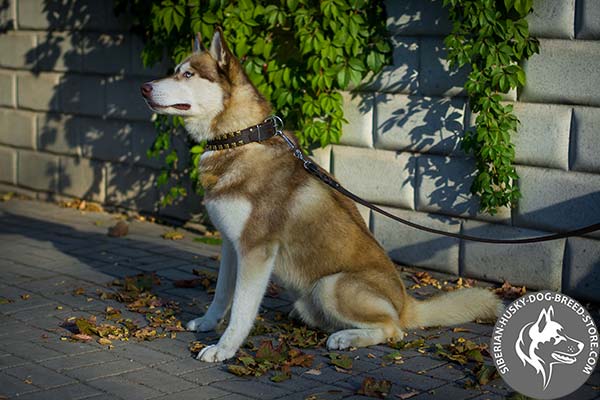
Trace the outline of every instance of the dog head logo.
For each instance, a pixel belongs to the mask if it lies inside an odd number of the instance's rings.
[[[581,352],[584,346],[582,342],[567,335],[563,326],[558,321],[554,320],[554,310],[551,305],[546,309],[542,309],[536,321],[526,324],[520,331],[515,347],[516,352],[524,366],[528,364],[535,369],[537,374],[542,374],[543,386],[544,391],[550,382],[553,369],[556,364],[565,364],[569,365],[576,362],[576,358]]]

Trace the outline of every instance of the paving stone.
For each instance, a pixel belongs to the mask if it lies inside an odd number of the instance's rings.
[[[224,390],[241,394],[258,399],[273,399],[285,395],[287,392],[273,385],[266,384],[252,380],[246,379],[240,379],[238,378],[225,381],[216,382],[211,386],[220,388]]]
[[[461,367],[456,366],[452,364],[448,363],[449,364],[439,366],[428,371],[426,375],[441,379],[453,382],[465,377],[465,373],[460,369]]]
[[[343,146],[334,146],[332,157],[332,172],[336,177],[346,188],[369,201],[380,204],[406,208],[413,208],[414,196],[413,188],[415,183],[412,174],[415,167],[415,158],[407,153],[398,153],[380,150],[362,149]],[[380,179],[385,176],[385,180]]]
[[[61,372],[104,363],[118,361],[115,355],[110,351],[99,351],[95,349],[90,349],[90,351],[82,354],[70,355],[45,361],[43,364],[46,367],[56,371]],[[70,344],[61,343],[62,347],[71,347]]]
[[[540,39],[540,53],[524,63],[524,69],[527,76],[527,83],[520,96],[520,100],[530,102],[539,102],[565,104],[600,105],[600,97],[595,89],[595,82],[600,81],[600,71],[593,67],[600,61],[600,41],[573,41],[546,39]]]
[[[447,361],[438,358],[434,358],[426,355],[423,355],[419,357],[414,357],[404,360],[404,363],[398,366],[402,369],[416,373],[421,374],[434,369],[443,365],[447,364]],[[431,375],[428,372],[427,375]]]
[[[211,368],[211,364],[202,362],[190,356],[184,358],[169,362],[157,365],[155,368],[169,373],[170,374],[177,376],[193,372],[199,370],[207,368]],[[0,363],[3,361],[0,357]]]
[[[532,288],[546,288],[552,290],[560,290],[565,239],[548,242],[501,246],[469,241],[462,241],[461,264],[460,269],[465,275],[489,281],[502,282],[506,280],[515,285],[525,285]],[[511,239],[539,236],[547,233],[520,228],[498,225],[486,224],[476,221],[464,221],[463,226],[463,233],[474,236]]]
[[[439,213],[455,216],[462,216],[503,223],[510,223],[511,213],[509,208],[500,208],[495,216],[479,213],[479,198],[470,194],[470,187],[475,175],[475,167],[473,159],[455,158],[457,157],[427,156],[417,156],[416,186],[415,195],[416,209],[420,211]]]
[[[600,6],[597,1],[591,0],[579,0],[576,9],[577,14],[576,17],[576,26],[575,30],[577,39],[600,39]]]
[[[226,371],[221,365],[209,364],[211,366],[209,368],[205,368],[201,370],[198,370],[180,375],[180,377],[187,380],[200,385],[209,385],[217,382],[229,380],[236,378],[236,376]],[[196,360],[199,363],[203,363],[203,362]]]
[[[585,299],[596,302],[600,302],[600,241],[575,237],[567,239],[564,265],[562,289],[565,293],[578,299]]]
[[[128,381],[140,384],[164,393],[172,393],[192,388],[196,386],[195,384],[177,377],[172,376],[162,371],[158,371],[151,368],[141,370],[127,373],[120,375],[120,377]]]
[[[344,118],[349,122],[343,125],[342,131],[343,133],[339,143],[349,146],[368,147],[373,147],[373,110],[374,108],[373,95],[369,93],[356,93],[342,92],[344,108]]]
[[[0,395],[8,396],[13,397],[11,396],[19,395],[30,392],[35,391],[40,389],[38,387],[26,383],[22,380],[6,374],[0,371]]]
[[[417,37],[401,36],[392,36],[391,41],[393,48],[393,64],[383,67],[382,71],[370,81],[363,84],[360,88],[361,91],[396,93],[409,93],[413,94],[417,92],[419,88],[419,52],[420,54],[419,40]],[[364,102],[361,107],[368,111],[369,104]]]
[[[441,0],[434,0],[425,2],[418,0],[411,0],[399,2],[392,0],[386,0],[385,3],[388,17],[387,22],[388,30],[397,33],[405,35],[417,35],[422,36],[437,35],[441,35],[445,36],[451,32],[452,26],[447,10],[443,6]]]
[[[422,37],[420,44],[420,58],[419,91],[425,95],[430,96],[447,96],[466,95],[463,86],[470,71],[465,68],[458,70],[451,70],[447,60],[447,55],[442,38]]]
[[[551,231],[575,229],[600,220],[600,175],[553,170],[524,166],[517,166],[517,172],[520,177],[519,181],[522,197],[519,201],[513,219],[515,225],[530,227],[536,229]],[[591,235],[600,238],[600,233],[595,233]]]
[[[161,395],[161,392],[140,384],[127,381],[118,376],[103,378],[89,382],[89,385],[114,395],[130,400],[143,400]]]
[[[195,387],[194,389],[182,391],[164,396],[158,397],[152,400],[193,400],[204,399],[208,400],[217,398],[221,400],[234,400],[236,396],[240,399],[245,399],[248,397],[244,396],[234,395],[229,394],[225,391],[213,387],[207,386],[202,386],[200,387]]]
[[[535,0],[533,3],[533,12],[526,17],[529,24],[529,30],[532,36],[537,37],[570,39],[574,39],[575,15],[575,0]]]
[[[457,385],[453,384],[447,384],[447,385],[436,388],[428,391],[412,398],[417,400],[436,399],[467,399],[472,397],[478,394],[477,391],[465,389]]]
[[[65,371],[62,373],[81,381],[91,381],[97,379],[121,374],[127,372],[142,369],[145,367],[141,364],[128,360],[118,360],[116,361],[93,365],[86,366],[75,369]]]
[[[121,358],[123,358],[141,363],[147,366],[171,361],[175,358],[171,355],[165,354],[131,342],[128,346],[114,350],[115,354]]]
[[[30,32],[8,31],[0,35],[0,67],[29,69],[33,67],[35,59],[35,53],[36,39],[35,35]]]
[[[0,149],[0,182],[4,182],[12,184],[16,184],[17,174],[17,154],[15,150],[10,148],[5,147],[1,146]]]
[[[9,375],[13,376],[22,380],[29,379],[37,386],[46,389],[58,386],[75,383],[73,379],[57,373],[45,367],[35,364],[26,364],[21,366],[5,369],[3,372]]]
[[[416,374],[411,372],[401,370],[397,368],[384,368],[371,372],[370,375],[379,377],[377,379],[386,379],[391,381],[400,387],[409,387],[418,390],[430,390],[446,384],[446,382],[442,380],[423,375]]]
[[[30,112],[18,111],[14,110],[0,109],[0,118],[3,122],[0,126],[0,143],[6,144],[11,146],[29,149],[35,149],[36,145],[35,130],[35,114]]]
[[[458,274],[459,246],[459,240],[452,238],[431,234],[394,221],[378,213],[373,213],[371,229],[375,237],[388,253],[392,259],[403,265],[422,266],[449,273]],[[455,233],[459,233],[461,228],[461,221],[457,219],[435,214],[429,214],[385,207],[383,209],[401,218],[433,228]]]
[[[6,355],[0,356],[0,370],[17,366],[22,365],[27,363],[27,360],[24,359],[10,354],[4,354]]]
[[[19,397],[19,400],[38,400],[61,399],[75,400],[88,398],[103,393],[99,391],[81,383],[77,383],[77,384],[65,386],[53,389],[27,394]]]
[[[574,107],[573,112],[573,124],[572,137],[570,149],[571,155],[571,169],[577,171],[596,173],[600,173],[600,161],[598,155],[600,151],[600,138],[596,131],[600,123],[600,109],[589,107]]]
[[[454,154],[459,155],[464,154],[459,148],[458,142],[463,132],[465,110],[466,106],[464,100],[460,98],[434,98],[415,95],[400,95],[381,94],[376,97],[375,147],[383,149],[409,151],[434,154]]]
[[[16,76],[12,73],[8,71],[0,71],[0,105],[5,106],[11,107],[15,107],[16,103]]]
[[[569,143],[571,124],[572,108],[568,106],[526,103],[514,103],[514,112],[521,122],[516,133],[512,135],[512,141],[515,145],[515,163],[567,170],[569,170]]]
[[[53,73],[43,73],[38,75],[28,74],[17,74],[17,104],[20,108],[24,108],[38,110],[45,110],[58,111],[59,107],[59,99],[58,92],[60,75]]]

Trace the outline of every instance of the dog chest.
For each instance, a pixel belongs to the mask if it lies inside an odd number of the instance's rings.
[[[234,244],[239,242],[242,233],[252,211],[252,206],[249,200],[240,197],[220,197],[206,202],[206,208],[212,222],[219,231],[231,240]]]

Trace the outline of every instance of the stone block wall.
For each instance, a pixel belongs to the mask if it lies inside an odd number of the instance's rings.
[[[450,232],[501,238],[518,238],[564,231],[600,221],[600,34],[600,2],[577,0],[540,0],[535,2],[535,12],[529,18],[531,32],[541,40],[541,52],[525,64],[528,82],[522,92],[510,92],[505,99],[514,103],[521,125],[515,137],[517,166],[523,198],[515,209],[503,209],[494,216],[479,213],[479,202],[468,192],[474,173],[474,162],[461,151],[458,139],[474,122],[462,87],[467,71],[449,71],[444,53],[443,38],[452,28],[440,0],[422,1],[418,0],[396,1],[388,0],[388,24],[395,45],[394,62],[363,92],[344,96],[348,122],[340,143],[321,152],[329,152],[323,161],[348,189],[406,219]],[[399,263],[500,282],[504,280],[533,287],[560,290],[583,299],[600,301],[600,234],[536,244],[514,246],[482,244],[433,235],[406,227],[368,210],[362,212],[375,236]]]
[[[144,68],[139,57],[143,44],[139,37],[132,34],[126,20],[115,17],[112,2],[92,0],[6,0],[0,2],[0,184],[4,190],[19,190],[38,197],[59,199],[65,197],[85,198],[108,204],[185,219],[200,211],[200,199],[195,196],[183,206],[162,207],[157,202],[160,195],[154,181],[162,164],[159,160],[147,158],[146,153],[156,135],[150,113],[140,96],[139,85],[167,73],[166,64],[150,69]],[[175,146],[186,146],[184,138],[175,138]]]
[[[504,97],[514,104],[522,125],[514,138],[522,198],[515,210],[504,209],[494,216],[478,213],[478,201],[468,193],[475,165],[460,149],[459,138],[474,122],[462,87],[468,72],[448,70],[442,39],[452,28],[440,0],[388,0],[388,27],[394,38],[394,63],[358,93],[344,94],[347,124],[340,144],[316,151],[316,158],[354,192],[400,216],[435,228],[474,235],[512,238],[546,234],[600,221],[600,2],[593,0],[535,0],[535,12],[529,19],[532,33],[541,39],[541,52],[525,64],[528,84],[519,94],[515,90]],[[0,0],[0,189],[25,191],[39,197],[81,197],[129,208],[156,212],[184,219],[199,209],[200,199],[191,196],[178,206],[157,207],[159,192],[153,184],[161,162],[147,159],[145,153],[155,137],[149,114],[139,95],[139,84],[165,73],[165,65],[148,70],[142,67],[139,57],[142,42],[128,31],[127,22],[114,17],[111,2],[91,0]],[[428,234],[399,224],[360,208],[372,232],[399,263],[495,281],[561,290],[578,298],[600,301],[600,233],[541,244],[513,246],[486,245]],[[179,137],[177,146],[186,146]]]

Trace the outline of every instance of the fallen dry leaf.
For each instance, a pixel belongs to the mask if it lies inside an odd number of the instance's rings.
[[[127,223],[123,221],[118,221],[116,224],[108,229],[108,236],[113,237],[122,237],[127,235],[128,233],[129,228]]]
[[[397,397],[403,400],[406,400],[415,396],[419,394],[419,392],[417,391],[413,391],[409,392],[400,394],[396,394],[396,398]]]
[[[112,343],[112,341],[106,338],[101,337],[101,338],[98,339],[97,342],[102,345],[111,345]]]
[[[0,305],[3,304],[8,304],[14,302],[13,300],[8,298],[2,297],[0,297]]]
[[[389,380],[377,380],[372,377],[366,377],[363,381],[360,388],[357,392],[357,394],[382,399],[388,396],[392,385]]]
[[[169,240],[180,240],[184,238],[184,234],[180,232],[174,230],[170,230],[162,234],[162,238]]]
[[[31,298],[31,295],[29,294],[23,294],[20,296],[22,300],[27,300]]]
[[[494,289],[494,293],[505,299],[515,299],[522,296],[526,294],[526,287],[524,286],[518,287],[520,286],[512,286],[508,281],[504,281],[503,285],[499,288]]]

